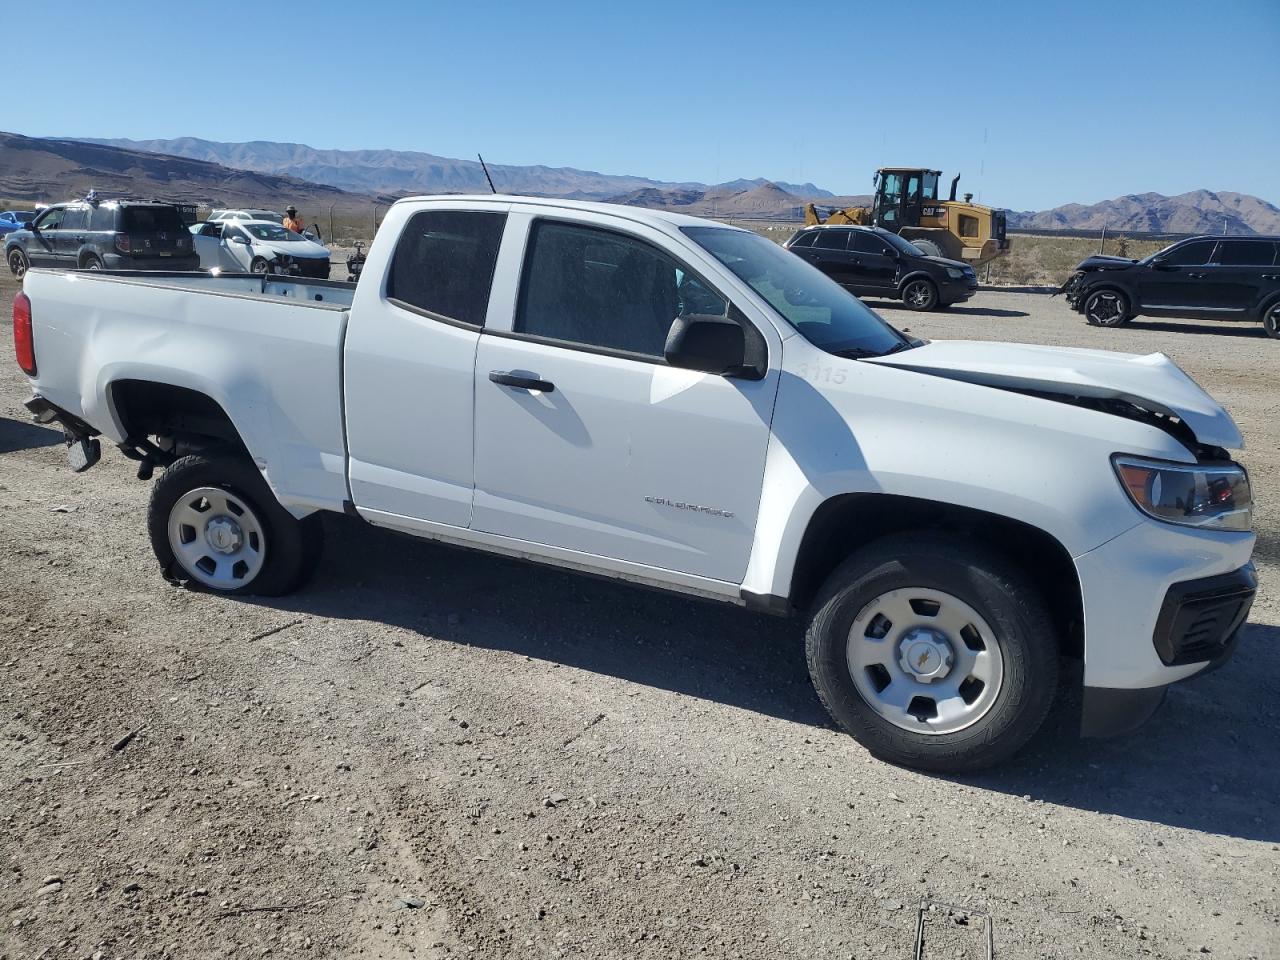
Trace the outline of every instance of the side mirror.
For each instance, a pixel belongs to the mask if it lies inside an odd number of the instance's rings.
[[[743,326],[728,317],[693,314],[676,318],[668,334],[664,353],[666,361],[673,367],[695,370],[722,376],[734,376],[750,379],[761,379],[765,372],[757,365],[748,365],[746,336]]]
[[[249,245],[249,240],[245,237],[241,235],[237,235],[230,238],[230,242],[243,245]]]

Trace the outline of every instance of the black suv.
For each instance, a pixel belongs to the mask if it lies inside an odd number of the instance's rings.
[[[7,236],[4,245],[5,260],[14,275],[21,278],[29,267],[48,267],[70,269],[167,270],[190,271],[199,269],[199,261],[190,235],[177,205],[153,200],[87,200],[53,205],[43,210],[33,222]]]
[[[858,296],[900,299],[912,310],[931,310],[969,299],[978,286],[975,271],[964,262],[926,255],[910,242],[883,228],[820,225],[803,228],[783,245]]]
[[[1141,261],[1111,256],[1093,256],[1080,263],[1060,291],[1076,310],[1084,314],[1090,325],[1118,327],[1137,316],[1261,322],[1268,336],[1280,339],[1280,237],[1231,238],[1207,236],[1182,240]]]

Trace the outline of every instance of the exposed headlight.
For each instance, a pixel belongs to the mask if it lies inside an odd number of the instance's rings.
[[[946,272],[951,279],[962,279],[965,275],[965,271],[959,268],[947,267]]]
[[[1121,455],[1111,458],[1121,484],[1139,509],[1156,519],[1181,525],[1221,530],[1250,531],[1253,504],[1250,485],[1246,469],[1234,463],[1220,465],[1180,464]]]

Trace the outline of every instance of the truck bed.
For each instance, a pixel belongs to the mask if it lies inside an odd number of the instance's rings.
[[[76,272],[35,269],[25,276],[24,289],[31,301],[37,363],[36,393],[95,427],[111,442],[124,442],[128,428],[112,400],[112,385],[129,380],[153,381],[200,392],[216,400],[235,425],[247,448],[286,507],[300,513],[315,509],[341,509],[346,496],[341,355],[355,284],[274,276],[100,271]]]

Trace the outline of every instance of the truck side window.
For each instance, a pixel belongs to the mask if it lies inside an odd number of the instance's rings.
[[[91,229],[95,232],[109,232],[115,229],[115,216],[116,208],[101,205],[94,208],[91,217]]]
[[[484,323],[499,248],[506,221],[506,213],[457,210],[416,212],[409,220],[397,244],[387,282],[387,298],[399,305],[439,319],[480,328]]]
[[[728,303],[688,269],[643,241],[610,231],[552,221],[538,221],[532,229],[515,321],[515,330],[537,337],[659,358],[663,356],[667,336],[677,316],[691,313],[725,315]]]

